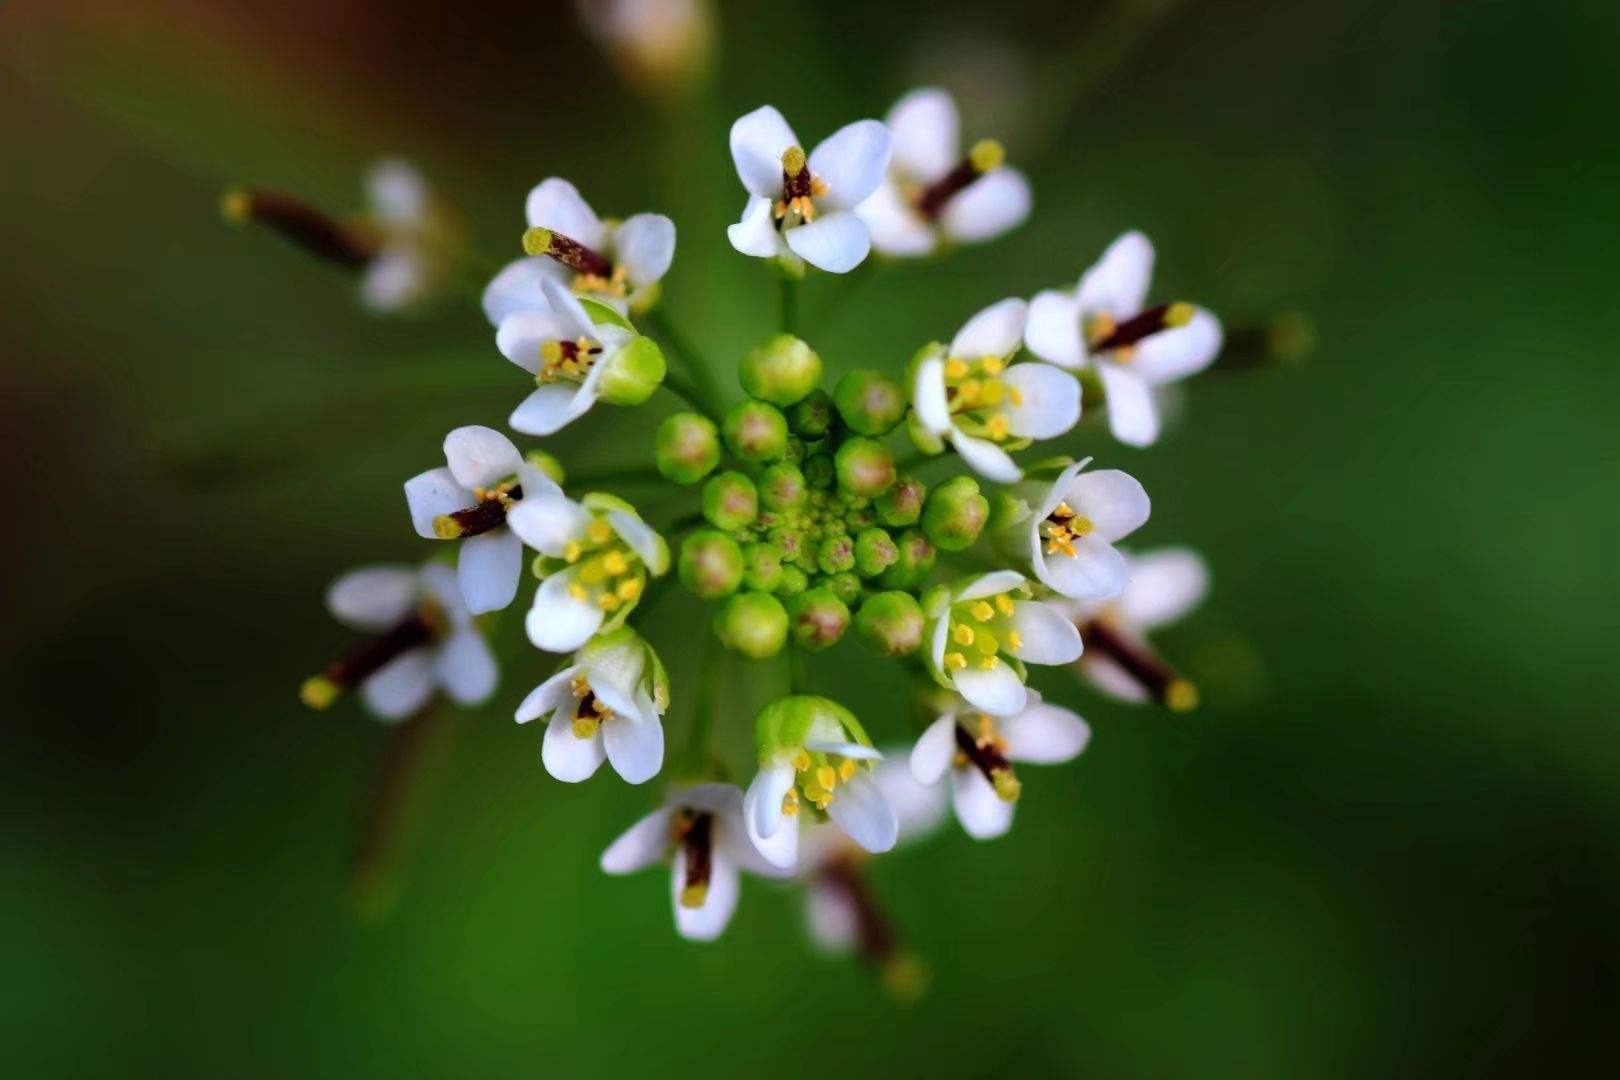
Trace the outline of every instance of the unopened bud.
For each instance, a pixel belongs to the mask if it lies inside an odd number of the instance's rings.
[[[898,478],[893,485],[875,501],[876,518],[885,525],[895,527],[914,525],[920,518],[928,488],[922,481],[907,474]]]
[[[850,624],[849,608],[829,588],[817,587],[798,594],[790,599],[787,606],[792,637],[797,646],[814,651],[829,647],[841,638]]]
[[[883,373],[871,370],[855,370],[843,376],[837,384],[833,396],[839,415],[850,429],[862,435],[879,436],[891,430],[904,414],[907,406],[905,392],[898,382]]]
[[[756,518],[759,500],[755,485],[746,475],[735,471],[726,471],[711,477],[704,485],[701,497],[703,516],[718,529],[729,533],[752,524]]]
[[[816,564],[822,573],[829,574],[850,570],[855,566],[855,543],[848,535],[839,533],[830,535],[822,541],[817,550]]]
[[[856,618],[857,630],[865,641],[882,654],[893,657],[911,654],[920,647],[926,621],[921,606],[913,596],[905,592],[896,590],[883,592],[869,597],[862,603]]]
[[[768,508],[774,510],[791,510],[803,504],[807,490],[807,483],[804,474],[798,466],[787,462],[782,462],[767,468],[760,476],[758,487],[760,501]]]
[[[784,598],[793,596],[806,590],[810,586],[809,575],[801,568],[794,565],[783,565],[777,585],[773,592],[777,595]]]
[[[772,337],[748,353],[739,364],[739,382],[748,396],[779,406],[791,406],[816,389],[822,374],[822,361],[808,344],[793,335],[782,333]]]
[[[938,548],[949,551],[963,550],[976,542],[989,516],[989,502],[981,493],[977,481],[966,475],[951,478],[933,489],[927,499],[922,518],[922,527],[925,534]]]
[[[694,594],[703,599],[714,599],[734,592],[742,582],[744,567],[742,554],[736,543],[729,536],[714,530],[700,530],[689,535],[682,544],[678,564],[678,576],[683,585]]]
[[[670,416],[659,425],[655,437],[655,463],[659,473],[677,484],[692,484],[706,476],[718,465],[721,455],[720,439],[715,424],[699,413],[682,412]]]
[[[782,578],[783,568],[780,550],[768,543],[753,543],[742,548],[743,566],[743,583],[746,588],[764,592],[771,592],[776,590]]]
[[[898,559],[898,548],[892,536],[884,529],[872,527],[862,530],[857,536],[855,542],[855,568],[861,576],[869,578],[877,577]]]
[[[894,482],[895,467],[892,455],[886,447],[872,439],[856,437],[846,440],[836,453],[835,464],[838,486],[842,493],[858,497],[875,498],[883,494]]]
[[[749,400],[735,406],[725,415],[723,428],[726,445],[742,460],[761,463],[772,461],[782,456],[786,450],[787,430],[786,422],[781,412],[773,406],[761,401]]]
[[[922,583],[933,569],[936,557],[935,548],[921,531],[912,528],[896,538],[898,556],[895,562],[878,577],[877,584],[886,589],[911,589]]]
[[[666,361],[658,344],[646,336],[638,336],[623,346],[606,366],[598,385],[600,399],[615,406],[634,406],[644,402],[659,388],[666,374]]]
[[[546,451],[538,449],[531,449],[525,453],[526,463],[540,471],[544,475],[559,485],[563,485],[566,481],[566,472],[560,461],[553,455]]]
[[[771,595],[761,592],[750,591],[734,594],[726,600],[714,617],[714,631],[724,645],[750,658],[765,659],[778,653],[786,642],[788,627],[788,615],[781,602]]]
[[[858,603],[862,593],[861,579],[852,571],[845,571],[821,577],[819,584],[829,590],[841,601],[853,610]]]
[[[786,415],[791,430],[803,439],[814,440],[824,437],[830,428],[834,412],[834,406],[831,396],[824,390],[818,388],[812,391],[788,410]]]
[[[808,457],[800,466],[811,489],[823,490],[831,488],[836,478],[836,471],[832,457],[824,453]]]

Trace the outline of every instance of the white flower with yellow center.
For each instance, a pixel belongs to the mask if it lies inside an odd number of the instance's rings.
[[[1214,360],[1224,339],[1220,322],[1212,313],[1184,301],[1145,307],[1154,261],[1154,249],[1141,232],[1129,232],[1114,241],[1095,265],[1084,273],[1074,291],[1043,290],[1031,303],[1024,341],[1032,354],[1071,370],[1093,365],[1104,387],[1110,429],[1121,442],[1137,446],[1151,445],[1158,437],[1161,422],[1154,389],[1200,372]]]
[[[520,703],[514,718],[521,724],[544,716],[549,719],[542,746],[542,761],[552,777],[565,782],[580,782],[595,774],[605,758],[626,782],[639,785],[658,773],[664,758],[664,736],[660,717],[668,704],[668,681],[662,664],[647,643],[626,626],[589,641],[565,667],[537,687]]]
[[[998,719],[965,704],[944,714],[923,733],[910,755],[910,771],[919,784],[936,785],[949,769],[953,810],[966,832],[978,840],[1002,836],[1010,828],[1021,785],[1013,770],[1013,763],[1054,764],[1070,761],[1083,751],[1090,739],[1090,727],[1074,712],[1042,702],[1039,695],[1031,690],[1026,706],[1016,714]]]
[[[760,767],[745,796],[744,815],[749,837],[766,859],[778,867],[791,868],[797,863],[800,819],[807,818],[819,824],[829,820],[864,850],[875,853],[892,849],[898,834],[897,816],[871,775],[872,764],[882,758],[850,711],[827,698],[801,695],[776,700],[761,711],[755,723]]]
[[[522,569],[522,543],[507,526],[509,512],[526,497],[561,494],[560,488],[535,465],[526,461],[507,437],[492,429],[476,425],[457,428],[446,437],[443,447],[448,467],[425,471],[405,483],[404,488],[415,531],[426,539],[459,540],[458,577],[468,607],[475,614],[505,608],[515,596]]]
[[[1125,555],[1129,579],[1123,590],[1110,600],[1075,603],[1070,609],[1088,646],[1077,667],[1093,685],[1117,699],[1135,702],[1156,701],[1178,712],[1193,708],[1199,699],[1195,685],[1162,660],[1149,641],[1150,633],[1182,618],[1200,604],[1208,590],[1209,574],[1205,561],[1194,551],[1183,548],[1166,548],[1138,555]]]
[[[1058,368],[1042,363],[1009,364],[1023,337],[1026,309],[1024,301],[1008,298],[977,313],[958,332],[948,347],[934,344],[919,353],[913,368],[913,435],[924,449],[937,453],[947,441],[974,471],[997,483],[1014,483],[1023,473],[1008,453],[1036,440],[1055,437],[1069,431],[1080,418],[1081,400],[1077,379]]]
[[[1023,664],[1060,665],[1074,661],[1082,654],[1082,642],[1075,624],[1055,606],[1030,599],[1031,589],[1024,576],[1008,569],[979,576],[953,589],[942,585],[931,592],[923,604],[929,622],[926,658],[931,675],[943,687],[960,695],[976,708],[995,716],[1013,716],[1024,710],[1028,693],[1024,683]]]
[[[527,257],[507,264],[488,285],[483,296],[484,312],[497,328],[513,312],[550,309],[541,283],[556,279],[577,294],[595,299],[623,314],[643,312],[657,302],[661,280],[672,263],[676,236],[674,223],[662,214],[638,213],[621,222],[600,219],[569,181],[554,177],[544,180],[528,194],[526,205],[527,230],[522,240]]]
[[[529,546],[542,553],[536,570],[544,576],[524,623],[530,640],[536,647],[549,652],[570,652],[585,644],[594,635],[611,631],[622,625],[643,594],[648,576],[662,576],[670,567],[668,544],[621,498],[593,492],[577,503],[555,489],[514,507],[509,519],[512,530]]]
[[[347,627],[372,635],[366,642],[304,683],[300,698],[312,708],[326,709],[341,693],[358,688],[366,708],[381,719],[398,722],[424,708],[440,690],[459,705],[474,705],[486,699],[495,689],[497,678],[496,660],[472,620],[453,570],[433,562],[418,569],[384,564],[351,571],[333,582],[325,599],[332,616]]]
[[[791,265],[799,259],[827,272],[844,273],[862,263],[871,247],[867,226],[853,210],[879,186],[890,157],[890,137],[884,126],[875,120],[860,120],[839,129],[806,155],[796,135],[778,110],[768,104],[738,119],[731,128],[730,146],[738,176],[750,195],[739,222],[727,228],[734,249],[753,257],[781,259]]]
[[[729,923],[738,901],[741,870],[763,877],[782,878],[792,873],[767,861],[749,840],[743,818],[743,792],[733,784],[705,783],[674,789],[660,808],[643,817],[612,842],[599,861],[604,872],[619,875],[633,873],[668,858],[671,863],[675,921],[678,934],[690,940],[708,941],[718,938]]]
[[[1148,521],[1152,502],[1139,482],[1120,470],[1083,471],[1091,458],[1069,465],[1047,489],[1033,487],[1028,493],[1032,512],[1029,518],[1012,526],[1037,578],[1055,592],[1074,600],[1100,600],[1119,594],[1130,578],[1126,560],[1114,545]]]
[[[897,102],[886,118],[893,149],[888,172],[876,191],[856,209],[869,229],[873,248],[884,256],[914,257],[932,254],[943,241],[974,243],[988,241],[1023,223],[1031,209],[1031,194],[1028,182],[1021,172],[1005,166],[1003,146],[993,139],[979,140],[964,157],[960,149],[960,122],[953,99],[943,89],[928,88],[911,91]]]

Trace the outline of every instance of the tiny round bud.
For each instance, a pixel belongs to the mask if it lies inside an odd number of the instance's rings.
[[[789,510],[804,504],[807,488],[805,476],[799,467],[791,463],[783,462],[768,467],[760,476],[758,486],[760,501],[768,508],[775,510]]]
[[[787,437],[786,421],[779,410],[764,402],[751,400],[740,403],[727,412],[723,426],[726,445],[740,458],[746,461],[763,463],[777,459],[785,453]]]
[[[896,425],[904,414],[907,406],[905,391],[897,381],[880,372],[860,368],[847,374],[839,380],[833,395],[838,413],[848,427],[861,435],[878,436],[886,433]]]
[[[845,495],[870,498],[880,496],[893,482],[895,475],[894,461],[890,451],[881,444],[872,439],[856,437],[848,439],[839,448],[835,457],[835,467],[839,489]]]
[[[861,596],[862,590],[860,579],[852,572],[846,571],[825,576],[820,581],[820,586],[828,589],[846,605],[852,609],[856,606]]]
[[[873,527],[862,530],[857,536],[855,542],[855,568],[861,576],[870,578],[878,576],[898,559],[898,549],[891,535],[885,530]]]
[[[692,484],[706,476],[718,465],[721,455],[720,442],[715,424],[699,413],[682,412],[670,416],[659,425],[655,437],[655,463],[659,473],[677,484]]]
[[[955,476],[939,485],[928,495],[922,517],[922,527],[925,534],[938,548],[949,551],[964,550],[976,541],[989,515],[989,502],[981,493],[977,482],[971,476]]]
[[[796,645],[811,651],[823,649],[833,644],[842,637],[850,622],[849,608],[828,588],[818,587],[807,590],[792,597],[787,604],[791,634]]]
[[[742,552],[729,536],[714,530],[700,530],[688,536],[682,543],[678,563],[678,576],[683,585],[694,594],[704,599],[713,599],[734,592],[742,582],[744,567]]]
[[[875,507],[878,520],[887,526],[902,527],[915,524],[920,518],[928,488],[922,481],[909,475],[898,477],[893,485],[876,500]]]
[[[803,531],[787,525],[778,525],[769,531],[768,540],[780,553],[782,561],[786,564],[796,564],[807,558],[808,546],[807,539]]]
[[[766,592],[774,591],[780,583],[783,571],[781,551],[773,545],[766,543],[753,543],[742,548],[743,564],[743,583],[747,589]]]
[[[717,636],[728,647],[752,659],[764,659],[775,655],[785,645],[788,629],[788,615],[781,602],[766,592],[749,591],[735,594],[727,599],[714,616],[714,629]]]
[[[713,476],[704,485],[701,497],[703,516],[717,528],[726,532],[733,532],[753,523],[757,515],[759,499],[754,482],[740,472],[726,471]]]
[[[786,415],[791,430],[803,439],[814,440],[824,437],[830,429],[834,412],[834,406],[831,396],[824,390],[817,388],[789,409]]]
[[[739,382],[748,396],[779,406],[789,406],[803,399],[815,389],[821,378],[823,362],[808,344],[793,335],[782,333],[768,339],[747,354],[739,364]]]
[[[834,534],[823,540],[817,551],[816,565],[823,573],[830,574],[852,569],[855,564],[855,543],[849,536],[841,534]]]
[[[789,463],[797,465],[803,461],[810,451],[803,440],[795,436],[790,435],[787,441],[784,459]]]
[[[778,583],[774,591],[776,595],[785,598],[794,596],[806,590],[809,586],[809,578],[806,572],[800,567],[791,565],[783,565]]]
[[[803,461],[801,468],[811,489],[824,490],[832,487],[837,475],[832,457],[826,454],[816,454]]]
[[[666,374],[666,361],[658,345],[649,337],[639,336],[629,342],[613,356],[612,361],[606,366],[598,384],[599,396],[606,403],[619,406],[636,406],[647,400],[661,384]]]
[[[896,590],[883,592],[869,597],[861,606],[856,619],[856,627],[863,640],[885,656],[898,657],[915,652],[921,645],[925,624],[924,614],[918,601],[908,593]]]
[[[560,461],[553,455],[546,451],[538,449],[531,449],[525,453],[525,460],[527,464],[537,469],[544,475],[561,486],[566,482],[566,472]]]
[[[934,547],[920,530],[910,529],[896,539],[898,556],[894,563],[880,575],[876,582],[885,589],[911,589],[922,583],[933,569],[936,556]]]

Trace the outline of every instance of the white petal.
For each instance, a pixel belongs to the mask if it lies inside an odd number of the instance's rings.
[[[489,486],[515,474],[522,464],[522,456],[508,438],[494,429],[478,425],[469,425],[452,430],[444,441],[444,452],[448,466],[458,483],[468,488]]]
[[[828,806],[828,814],[843,832],[868,852],[881,853],[892,849],[898,837],[898,819],[878,786],[869,774],[859,771],[855,776],[838,785],[834,799]]]
[[[1126,560],[1112,545],[1091,536],[1074,543],[1075,553],[1072,557],[1062,554],[1038,557],[1036,566],[1037,575],[1044,584],[1066,597],[1077,600],[1095,601],[1117,596],[1126,586],[1129,576]]]
[[[464,630],[451,635],[439,651],[436,663],[437,678],[450,698],[460,705],[469,706],[481,703],[494,692],[498,679],[498,671],[494,657],[486,642],[476,631]]]
[[[372,214],[395,228],[412,228],[420,226],[427,216],[431,198],[427,183],[419,171],[411,164],[401,159],[389,158],[374,162],[367,171],[365,181],[368,200]]]
[[[543,716],[548,716],[565,703],[573,703],[575,699],[572,690],[573,679],[583,670],[577,665],[570,665],[553,674],[528,694],[520,704],[515,713],[515,722],[526,723]]]
[[[668,570],[669,556],[667,545],[658,534],[635,514],[621,509],[608,511],[607,518],[614,531],[640,558],[654,576],[661,575]]]
[[[805,894],[807,930],[813,942],[826,952],[839,956],[852,951],[858,944],[860,931],[859,914],[843,889],[837,885],[818,881],[808,884]]]
[[[961,768],[952,770],[952,799],[955,812],[965,831],[975,839],[986,840],[1005,835],[1012,823],[1015,804],[1001,799],[993,787],[976,768]]]
[[[918,783],[926,785],[937,784],[951,764],[956,751],[955,734],[956,721],[954,713],[942,717],[930,724],[913,748],[909,761],[911,773]]]
[[[419,536],[428,539],[439,539],[433,525],[436,517],[470,507],[477,501],[476,496],[459,483],[448,468],[437,468],[421,473],[405,482],[404,489],[414,529]]]
[[[990,572],[973,579],[957,590],[953,597],[953,602],[964,602],[989,597],[1015,589],[1024,583],[1025,578],[1015,570],[1000,570]]]
[[[773,199],[782,192],[782,156],[791,147],[799,145],[797,137],[779,111],[768,104],[734,121],[729,137],[731,153],[740,181],[751,194]]]
[[[934,88],[923,88],[906,93],[891,109],[886,119],[892,142],[891,164],[909,180],[927,184],[940,179],[958,163],[960,156],[959,120],[953,100],[945,90]]]
[[[793,784],[794,774],[791,764],[776,763],[761,768],[750,785],[744,799],[743,816],[748,838],[763,857],[773,865],[784,868],[792,868],[797,860],[798,834],[797,820],[781,812],[782,799]]]
[[[401,310],[418,300],[425,294],[428,282],[428,272],[419,249],[414,246],[393,245],[384,249],[366,264],[359,287],[361,304],[368,310],[385,314]]]
[[[485,533],[463,539],[460,544],[458,558],[458,579],[468,610],[475,615],[502,609],[511,603],[516,594],[518,582],[522,572],[523,543],[509,528],[501,527]]]
[[[949,437],[952,445],[968,466],[980,475],[996,483],[1009,484],[1015,483],[1022,478],[1022,471],[1006,451],[991,441],[966,435],[952,428]]]
[[[899,188],[893,181],[885,179],[872,194],[856,208],[856,213],[867,226],[872,247],[881,254],[898,257],[917,257],[930,254],[938,243],[934,230],[905,199]]]
[[[358,630],[382,630],[397,624],[411,612],[418,599],[418,582],[416,569],[404,566],[378,565],[350,571],[333,582],[326,593],[326,605],[333,617],[345,625]]]
[[[398,720],[411,715],[429,703],[436,686],[432,650],[418,647],[400,656],[366,679],[361,686],[362,699],[369,710],[381,719]]]
[[[786,230],[785,240],[792,251],[811,265],[830,273],[845,273],[861,263],[870,252],[870,238],[865,224],[850,210],[832,210],[817,217],[813,222]]]
[[[1014,603],[1014,610],[1010,620],[1011,627],[1019,635],[1020,647],[1007,650],[1023,662],[1045,665],[1058,665],[1072,662],[1081,655],[1082,645],[1080,634],[1074,623],[1054,606],[1036,601],[1019,601]]]
[[[1017,298],[1009,298],[986,307],[971,317],[952,340],[949,351],[951,356],[971,360],[989,356],[1000,358],[1008,356],[1017,349],[1023,338],[1028,304]]]
[[[679,903],[687,869],[685,847],[678,847],[674,861],[673,880],[674,908],[678,934],[689,940],[706,941],[717,939],[727,926],[734,912],[739,896],[739,877],[737,867],[718,850],[713,850],[708,887],[702,905],[691,909]]]
[[[514,410],[509,418],[509,426],[518,432],[540,436],[553,434],[587,413],[598,398],[594,387],[564,382],[556,382],[540,386],[530,393]]]
[[[1008,664],[998,663],[994,668],[986,669],[972,665],[955,672],[952,677],[953,684],[958,693],[977,709],[995,716],[1012,716],[1023,710],[1027,701],[1027,690],[1015,671]]]
[[[552,177],[543,181],[529,192],[526,202],[526,217],[529,225],[543,227],[564,235],[587,247],[600,251],[604,245],[605,231],[599,218],[571,183],[561,178]]]
[[[938,357],[930,357],[919,363],[914,377],[913,406],[919,423],[925,431],[935,435],[941,435],[950,431],[952,426],[944,373],[944,361]]]
[[[1110,469],[1082,472],[1069,482],[1065,491],[1065,497],[1071,507],[1091,521],[1092,529],[1087,538],[1113,543],[1133,532],[1148,520],[1151,510],[1151,501],[1140,483],[1123,471]]]
[[[630,282],[634,287],[644,287],[657,282],[666,274],[672,262],[676,240],[676,229],[672,220],[662,215],[643,213],[631,216],[619,227],[614,240],[616,262],[625,268]]]
[[[944,786],[937,784],[921,784],[914,777],[904,749],[897,749],[895,760],[886,760],[874,769],[872,776],[895,813],[898,823],[898,843],[920,838],[933,831],[943,819],[947,801]]]
[[[603,609],[587,600],[577,599],[569,592],[568,586],[574,582],[578,572],[572,569],[551,575],[537,589],[533,605],[525,618],[525,627],[529,638],[536,647],[546,651],[559,653],[570,652],[580,647],[594,635],[604,620]]]
[[[614,840],[600,857],[601,870],[610,874],[625,874],[638,871],[659,862],[670,849],[673,809],[666,806],[658,809],[640,819]]]
[[[482,307],[491,325],[498,326],[508,317],[522,311],[546,311],[550,309],[542,289],[542,282],[548,279],[556,279],[570,272],[549,257],[538,256],[519,259],[508,264],[490,281],[483,294]]]
[[[569,323],[572,330],[570,337],[600,338],[598,328],[573,291],[566,283],[558,280],[548,280],[542,284],[542,288],[553,311]]]
[[[1079,381],[1072,375],[1052,365],[1043,363],[1019,363],[1008,368],[1002,377],[1004,383],[1018,391],[1019,403],[1005,405],[1002,410],[1009,420],[1009,430],[1015,437],[1037,439],[1053,438],[1070,430],[1079,419],[1081,411],[1081,394]]]
[[[1078,297],[1081,309],[1088,316],[1099,313],[1106,313],[1121,321],[1142,312],[1150,284],[1154,260],[1154,250],[1146,236],[1134,230],[1116,239],[1093,266],[1082,277],[1078,287]]]
[[[1032,204],[1032,195],[1028,181],[1021,172],[1010,168],[998,168],[974,181],[946,202],[939,221],[946,235],[959,242],[971,243],[988,241],[1022,224],[1028,218]]]
[[[434,599],[443,610],[453,631],[471,628],[472,617],[465,604],[456,571],[450,567],[438,562],[432,562],[422,566],[419,571],[420,592]]]
[[[870,746],[852,742],[826,740],[806,739],[805,748],[813,753],[824,753],[838,755],[855,760],[880,760],[884,757],[881,752]]]
[[[655,718],[638,719],[622,714],[618,714],[602,722],[602,732],[606,753],[615,770],[629,784],[640,784],[656,775],[661,768],[664,756],[664,734],[662,724]]]
[[[1004,719],[997,725],[999,733],[1006,743],[1005,755],[1012,761],[1040,764],[1055,764],[1071,760],[1084,750],[1090,738],[1090,727],[1076,714],[1069,710],[1043,703],[1035,703],[1018,716]]]
[[[1075,294],[1046,289],[1037,294],[1030,304],[1025,330],[1025,345],[1037,357],[1070,369],[1083,366],[1087,358],[1081,334],[1081,309]]]
[[[889,131],[880,121],[866,119],[847,124],[821,142],[809,155],[809,165],[813,173],[827,183],[827,192],[819,201],[830,207],[851,209],[863,201],[876,189],[888,166],[891,149]]]
[[[600,730],[585,739],[573,735],[571,717],[559,714],[548,724],[542,746],[542,759],[547,772],[559,781],[575,783],[588,779],[600,768],[605,756],[602,736]]]
[[[1150,697],[1148,691],[1127,672],[1107,657],[1087,655],[1079,664],[1079,670],[1084,677],[1103,693],[1126,702],[1145,703]]]
[[[554,495],[561,495],[563,489],[539,468],[526,460],[520,469],[518,475],[524,498]]]
[[[1209,575],[1205,561],[1190,549],[1176,548],[1156,551],[1129,560],[1130,579],[1118,601],[1124,621],[1140,630],[1147,631],[1180,619],[1200,603],[1207,591]]]
[[[752,196],[745,207],[739,222],[728,227],[727,234],[732,246],[741,253],[755,257],[767,258],[776,256],[782,249],[782,240],[776,228],[772,199]]]
[[[544,310],[518,311],[501,320],[496,333],[497,348],[510,361],[532,374],[538,373],[542,364],[541,350],[546,341],[573,340],[572,324],[548,308]]]
[[[558,492],[531,494],[525,488],[525,495],[507,513],[507,526],[528,546],[552,558],[563,558],[569,543],[584,540],[591,516],[582,506]]]
[[[744,797],[742,790],[732,783],[709,782],[682,788],[671,794],[669,801],[674,805],[712,813],[727,819],[727,823],[737,825],[740,831],[742,825],[741,812]]]
[[[1152,334],[1137,344],[1128,367],[1151,384],[1158,385],[1182,379],[1202,371],[1212,363],[1220,350],[1223,338],[1221,324],[1214,315],[1200,308],[1186,325]]]
[[[1133,446],[1149,446],[1157,440],[1160,428],[1157,408],[1151,387],[1146,380],[1121,365],[1105,361],[1096,365],[1105,390],[1107,414],[1111,431],[1120,442]]]

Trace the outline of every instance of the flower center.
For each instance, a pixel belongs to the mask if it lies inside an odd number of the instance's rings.
[[[579,569],[568,591],[577,600],[592,603],[609,612],[637,599],[645,586],[646,572],[643,564],[632,548],[619,538],[605,518],[594,518],[587,527],[584,540],[568,542],[564,554],[565,562]]]
[[[1174,711],[1183,712],[1195,708],[1198,702],[1198,692],[1195,684],[1179,674],[1150,649],[1122,633],[1107,618],[1095,617],[1080,625],[1084,647],[1091,656],[1102,656],[1112,661],[1155,700]]]
[[[972,720],[957,719],[954,732],[957,749],[955,763],[958,768],[975,767],[990,783],[1003,801],[1012,802],[1019,797],[1021,786],[1005,756],[1006,742],[998,733],[990,716],[980,713]]]
[[[435,601],[424,599],[412,614],[358,647],[346,656],[330,664],[322,674],[306,680],[300,691],[301,700],[310,708],[326,709],[343,690],[353,688],[394,660],[413,649],[431,643],[441,637],[447,625],[446,615]]]
[[[1003,442],[1010,436],[1009,421],[1004,409],[1006,405],[1020,405],[1024,399],[1017,387],[1008,384],[1000,377],[1007,367],[1005,359],[998,356],[984,356],[974,359],[951,357],[945,364],[946,397],[951,412],[959,427],[968,434]]]
[[[1004,149],[997,140],[986,139],[975,144],[969,154],[941,178],[932,184],[915,190],[909,196],[919,214],[930,220],[937,219],[952,198],[980,177],[1001,166],[1005,157]]]
[[[521,486],[514,480],[509,480],[488,488],[475,488],[474,493],[478,501],[471,507],[436,516],[433,523],[436,535],[442,539],[455,539],[473,536],[488,532],[504,524],[506,516],[512,505],[523,497]]]
[[[714,817],[712,813],[683,809],[675,815],[672,825],[673,841],[683,849],[685,856],[684,875],[679,896],[679,905],[689,908],[701,907],[707,896],[713,865]]]
[[[1074,542],[1090,534],[1094,528],[1093,522],[1087,517],[1078,514],[1065,502],[1060,502],[1046,518],[1041,527],[1041,531],[1046,540],[1046,554],[1051,555],[1060,553],[1071,558],[1076,556]]]
[[[837,787],[855,777],[859,768],[857,761],[835,753],[813,752],[801,748],[793,761],[797,780],[783,798],[782,812],[790,816],[798,814],[801,796],[813,804],[818,811],[824,811],[835,800]]]
[[[1014,590],[954,605],[948,614],[948,639],[956,648],[947,650],[943,661],[946,672],[960,671],[973,664],[984,670],[993,670],[999,664],[999,654],[1004,646],[1012,651],[1022,647],[1021,638],[1010,622],[1015,609],[1014,597],[1022,598],[1021,590]]]
[[[1160,304],[1122,321],[1117,321],[1108,313],[1098,313],[1086,320],[1084,330],[1088,346],[1092,352],[1112,352],[1115,360],[1123,362],[1130,359],[1138,342],[1154,334],[1187,325],[1195,313],[1194,306],[1185,302]]]
[[[829,189],[826,181],[810,170],[805,153],[801,148],[794,146],[785,151],[782,158],[783,196],[773,207],[779,230],[794,224],[813,222],[816,212],[814,199],[825,196]]]
[[[571,731],[576,738],[585,739],[593,737],[599,729],[601,722],[612,717],[614,713],[597,698],[584,675],[576,675],[572,682],[571,687],[578,701],[571,723]]]
[[[540,349],[541,367],[536,376],[537,383],[545,384],[563,380],[577,382],[582,381],[600,357],[604,349],[599,343],[588,337],[582,336],[573,341],[557,340],[544,342]]]

